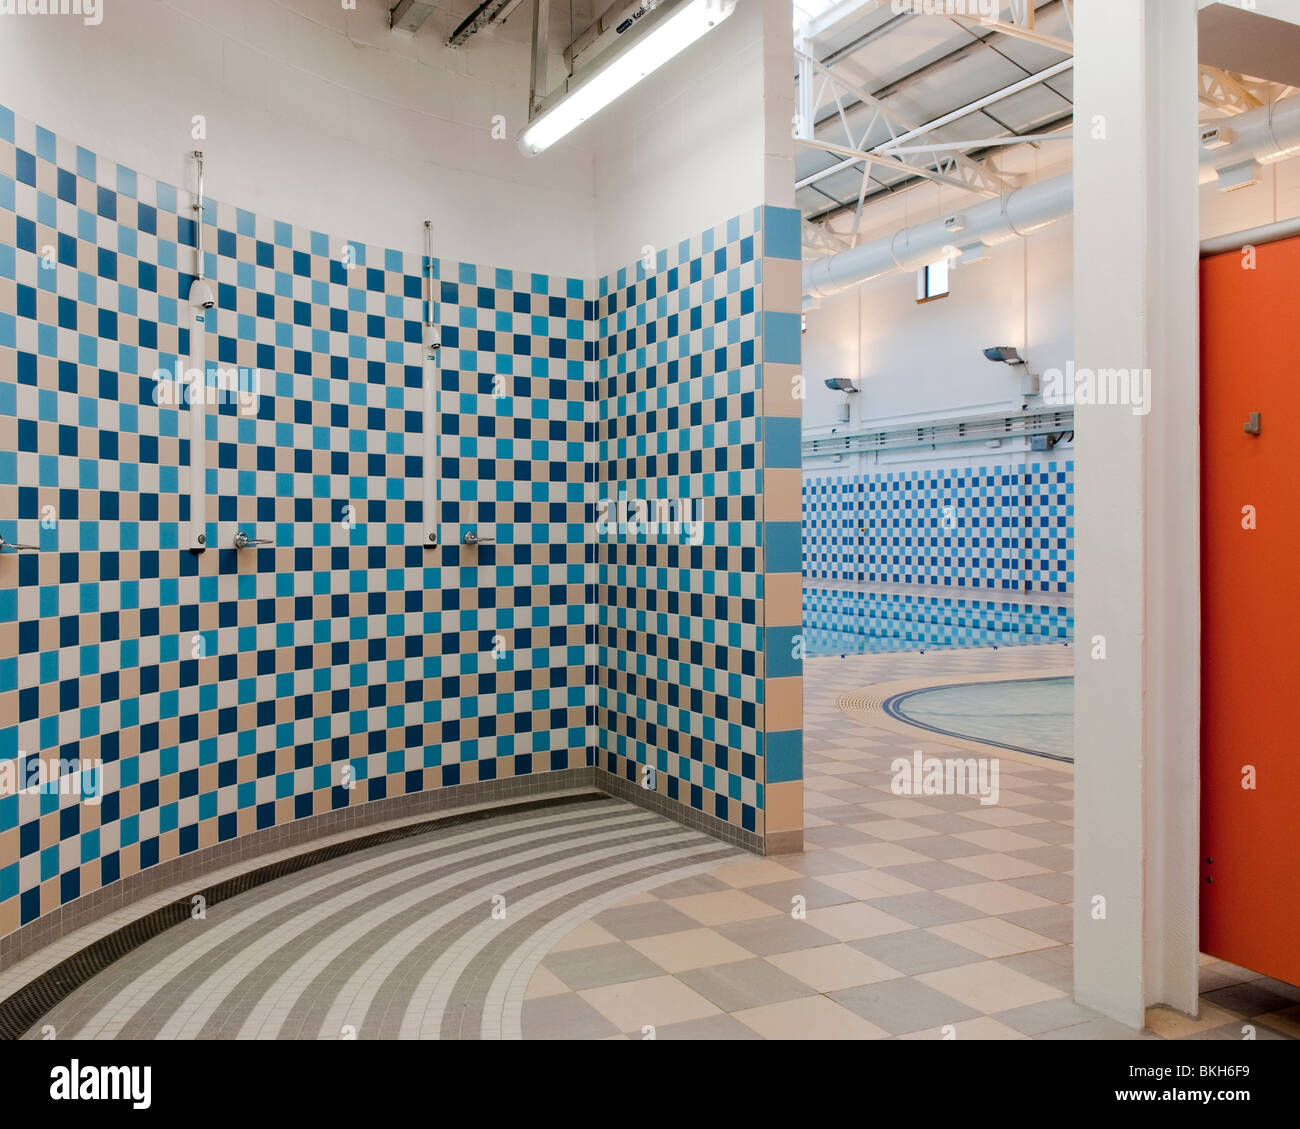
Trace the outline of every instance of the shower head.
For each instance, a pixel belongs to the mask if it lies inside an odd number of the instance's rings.
[[[207,281],[202,278],[196,278],[192,284],[188,296],[190,305],[204,309],[212,309],[215,305],[215,300],[212,290]]]

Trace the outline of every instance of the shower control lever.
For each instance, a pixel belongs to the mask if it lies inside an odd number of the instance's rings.
[[[40,551],[39,546],[6,542],[2,536],[0,536],[0,553],[7,552],[36,551]]]
[[[239,530],[236,534],[234,540],[234,547],[238,550],[250,547],[270,545],[274,543],[268,539],[258,539],[250,538],[243,530]]]
[[[463,537],[462,542],[465,546],[474,547],[483,544],[495,544],[495,538],[490,536],[481,536],[475,531],[471,530],[466,532]]]

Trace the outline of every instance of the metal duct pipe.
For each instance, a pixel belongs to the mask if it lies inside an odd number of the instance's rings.
[[[955,209],[955,213],[907,228],[839,253],[817,259],[803,266],[804,297],[816,300],[897,271],[911,271],[979,245],[992,246],[1030,233],[1073,214],[1073,174],[1066,173],[994,199]],[[1231,142],[1218,148],[1201,149],[1201,183],[1215,180],[1216,171],[1254,160],[1264,165],[1300,155],[1300,95],[1271,106],[1265,106],[1215,124],[1231,132]]]
[[[962,230],[957,231],[947,222],[953,217],[940,217],[805,265],[803,272],[804,294],[819,299],[895,271],[913,271],[972,245],[993,245],[1024,235],[1070,215],[1073,207],[1073,176],[1067,173],[961,211]]]
[[[1273,164],[1300,154],[1300,96],[1293,96],[1281,102],[1213,123],[1221,131],[1229,131],[1233,139],[1229,144],[1215,148],[1202,148],[1200,183],[1208,183],[1216,179],[1216,170],[1228,168],[1253,160],[1261,164]]]

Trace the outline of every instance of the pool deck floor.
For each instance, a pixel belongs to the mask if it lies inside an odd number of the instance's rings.
[[[681,882],[646,891],[585,921],[554,946],[530,980],[521,1016],[525,1038],[644,1038],[649,1025],[657,1038],[1146,1039],[1241,1039],[1248,1023],[1259,1039],[1300,1038],[1300,990],[1208,957],[1203,959],[1201,1014],[1195,1019],[1158,1007],[1148,1013],[1145,1032],[1134,1031],[1072,1001],[1072,772],[1070,767],[1025,757],[1002,757],[1000,802],[989,807],[968,796],[899,797],[890,792],[890,761],[918,749],[937,756],[954,756],[951,745],[848,717],[835,705],[840,695],[881,683],[961,681],[969,676],[1068,674],[1074,657],[1069,647],[1051,646],[809,658],[805,668],[805,853],[731,862]],[[792,916],[794,897],[806,899],[806,917]]]

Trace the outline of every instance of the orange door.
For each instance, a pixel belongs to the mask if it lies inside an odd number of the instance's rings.
[[[1202,585],[1201,948],[1207,953],[1296,985],[1300,982],[1300,254],[1300,237],[1255,248],[1253,266],[1248,250],[1204,259],[1201,270]],[[1259,435],[1244,430],[1252,413],[1259,413]]]

